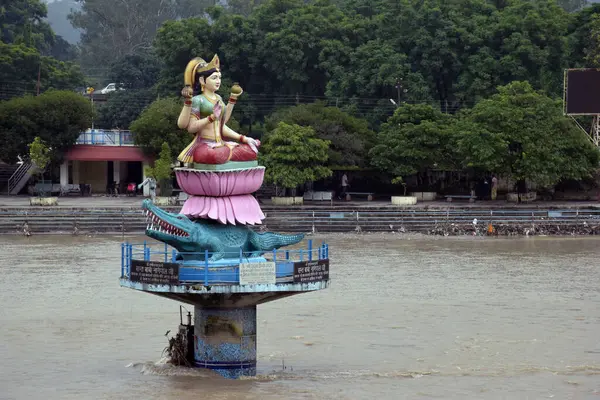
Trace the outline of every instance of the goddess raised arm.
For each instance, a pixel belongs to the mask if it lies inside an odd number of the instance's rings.
[[[188,63],[184,74],[185,86],[181,92],[184,99],[184,105],[178,119],[178,126],[195,135],[193,141],[178,155],[178,160],[188,164],[193,162],[203,164],[221,164],[231,161],[249,161],[256,160],[260,141],[241,135],[229,128],[226,124],[230,117],[237,99],[244,91],[237,85],[233,85],[227,106],[216,92],[221,86],[220,60],[216,54],[209,63],[200,58],[195,58]],[[200,93],[194,96],[194,91]]]

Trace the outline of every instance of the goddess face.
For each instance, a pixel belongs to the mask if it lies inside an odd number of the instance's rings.
[[[205,84],[204,82],[205,89],[212,92],[216,92],[220,87],[221,83],[221,73],[217,71],[213,73],[205,79]]]

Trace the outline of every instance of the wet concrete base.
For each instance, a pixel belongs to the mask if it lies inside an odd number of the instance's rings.
[[[217,308],[195,307],[194,346],[194,366],[213,370],[226,378],[234,379],[244,376],[256,376],[256,305],[239,308]]]

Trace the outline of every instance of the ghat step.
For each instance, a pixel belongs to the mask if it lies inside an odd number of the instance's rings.
[[[553,211],[546,209],[470,209],[392,209],[388,208],[363,210],[347,209],[300,210],[296,208],[285,209],[264,207],[266,218],[263,224],[268,230],[286,232],[352,232],[358,230],[365,232],[383,232],[396,231],[402,228],[409,232],[424,232],[440,226],[454,224],[463,227],[472,227],[474,219],[477,219],[479,229],[485,228],[487,223],[520,225],[553,223],[557,225],[587,223],[594,226],[600,224],[600,210],[590,209]],[[80,233],[106,232],[119,233],[124,232],[142,234],[146,226],[146,222],[141,210],[136,208],[106,209],[57,208],[53,209],[33,208],[0,210],[0,234],[12,234],[21,232],[26,221],[31,233],[67,232],[74,232],[75,226]],[[168,207],[170,211],[177,212],[179,207]]]

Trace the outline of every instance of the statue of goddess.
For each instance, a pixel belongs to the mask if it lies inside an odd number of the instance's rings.
[[[226,108],[221,96],[216,93],[221,84],[220,60],[216,54],[209,63],[200,58],[195,58],[189,62],[186,68],[184,77],[185,85],[181,93],[184,98],[184,105],[178,119],[178,126],[195,135],[194,140],[178,155],[178,160],[184,163],[189,164],[193,162],[203,164],[223,164],[229,161],[251,161],[256,160],[260,141],[238,134],[226,125],[230,117],[237,99],[244,91],[236,84],[232,88],[228,103]],[[201,93],[194,96],[194,90]],[[227,141],[223,139],[229,139],[234,141]]]

